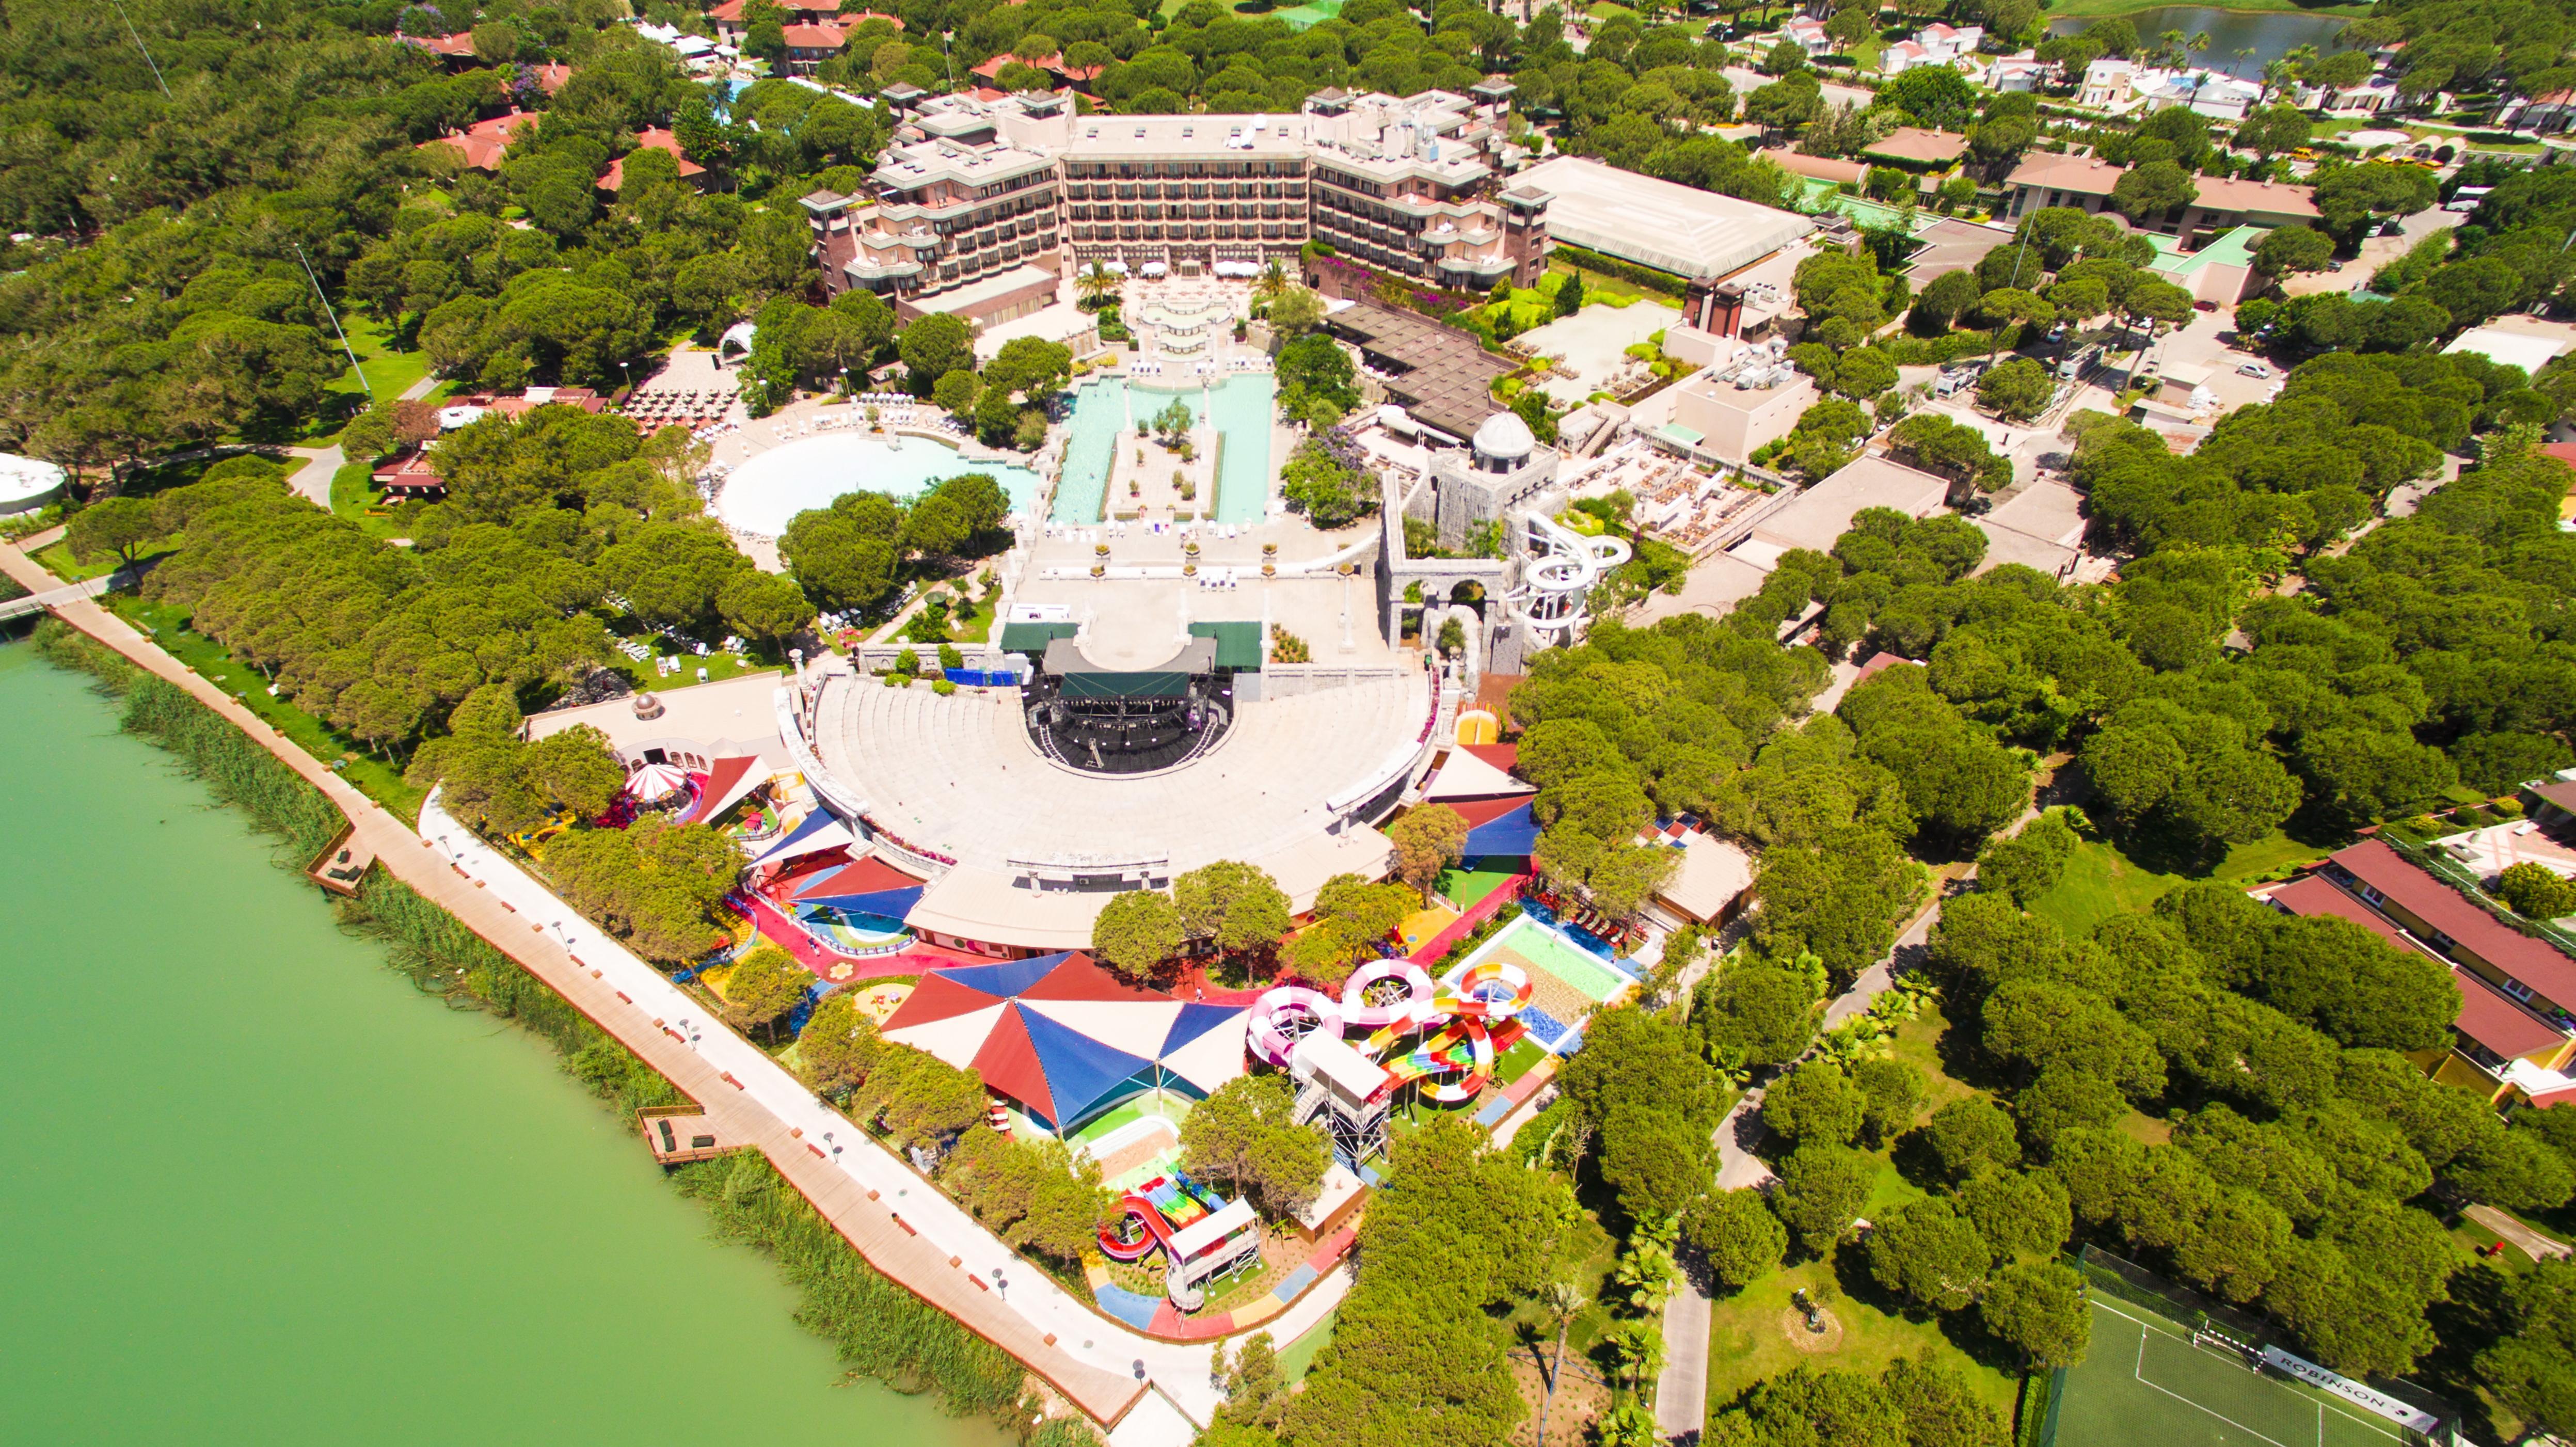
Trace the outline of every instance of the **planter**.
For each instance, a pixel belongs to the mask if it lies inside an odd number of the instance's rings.
[[[1265,557],[1275,557],[1278,551],[1278,545],[1274,542],[1266,542],[1262,550]]]
[[[1095,556],[1105,558],[1109,555],[1111,550],[1109,545],[1103,543],[1095,545]]]
[[[1090,569],[1090,575],[1096,578],[1105,576],[1105,566],[1100,564],[1094,564]]]
[[[1185,576],[1194,576],[1196,571],[1196,567],[1195,563],[1185,563],[1182,571]]]
[[[1195,540],[1185,541],[1184,547],[1185,555],[1194,558],[1200,553],[1200,544]]]
[[[1260,569],[1263,577],[1272,577],[1276,575],[1276,570],[1275,565],[1265,562]]]

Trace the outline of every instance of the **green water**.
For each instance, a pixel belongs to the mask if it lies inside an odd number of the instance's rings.
[[[704,1215],[661,1182],[633,1134],[560,1073],[548,1048],[486,1017],[447,1010],[386,968],[378,945],[341,935],[309,885],[273,865],[270,845],[147,745],[115,733],[109,705],[20,645],[0,646],[0,916],[10,1021],[0,1053],[6,1160],[0,1167],[0,1444],[651,1444],[689,1441],[995,1447],[1001,1434],[867,1382],[843,1387],[830,1347],[792,1324],[793,1296],[760,1254],[707,1241]]]

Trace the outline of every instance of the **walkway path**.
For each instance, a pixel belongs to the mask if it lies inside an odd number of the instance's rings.
[[[432,798],[418,834],[101,606],[84,598],[56,606],[65,621],[218,712],[329,796],[390,873],[448,911],[574,1004],[718,1119],[729,1137],[751,1141],[876,1269],[1010,1353],[1112,1432],[1112,1447],[1183,1447],[1220,1402],[1209,1376],[1209,1344],[1167,1345],[1128,1331],[1062,1291],[746,1040],[705,1016],[703,1007],[451,820]],[[1339,1303],[1350,1280],[1345,1272],[1327,1279],[1263,1328],[1284,1342],[1303,1334]],[[34,587],[54,581],[14,547],[0,546],[0,570]]]
[[[69,585],[60,584],[41,568],[31,563],[32,576],[21,576],[16,569],[10,570],[14,579],[33,589],[37,586],[34,579],[41,578],[50,587],[0,604],[0,621],[10,620],[69,603],[98,597],[120,582],[131,580],[130,575],[120,572]]]
[[[298,447],[287,449],[291,455],[303,460],[303,465],[288,476],[290,490],[328,512],[331,508],[331,492],[334,479],[346,460],[344,450],[336,443],[326,448]]]
[[[2505,1241],[2520,1249],[2535,1262],[2553,1257],[2563,1257],[2571,1254],[2571,1247],[2534,1231],[2500,1210],[2483,1204],[2473,1204],[2463,1210],[2463,1215],[2496,1234]]]

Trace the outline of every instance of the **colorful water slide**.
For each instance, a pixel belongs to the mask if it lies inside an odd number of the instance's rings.
[[[1098,1243],[1104,1255],[1114,1261],[1131,1264],[1158,1250],[1168,1251],[1172,1232],[1155,1203],[1145,1195],[1131,1191],[1121,1199],[1119,1216],[1098,1228]],[[1125,1239],[1123,1228],[1130,1221],[1142,1222],[1134,1240]]]
[[[1385,959],[1360,967],[1346,982],[1340,1004],[1344,1025],[1371,1030],[1406,1021],[1427,1019],[1435,996],[1435,984],[1426,971],[1406,959]]]
[[[1119,1215],[1098,1229],[1099,1243],[1105,1256],[1121,1262],[1134,1262],[1160,1248],[1168,1255],[1173,1234],[1223,1206],[1221,1197],[1176,1172],[1171,1176],[1156,1176],[1122,1196]],[[1142,1221],[1143,1232],[1131,1241],[1122,1228],[1129,1219]]]
[[[1495,1061],[1490,1036],[1481,1021],[1458,1018],[1421,1042],[1414,1050],[1385,1064],[1390,1074],[1400,1083],[1429,1079],[1422,1088],[1423,1097],[1438,1104],[1463,1104],[1476,1098],[1492,1075]],[[1454,1076],[1454,1079],[1430,1080],[1434,1076]]]
[[[1442,1014],[1471,1019],[1500,1020],[1514,1016],[1531,1003],[1535,986],[1524,969],[1505,961],[1489,960],[1467,970],[1452,984],[1444,983],[1438,988],[1432,1006]]]
[[[1284,1068],[1299,1036],[1317,1029],[1338,1037],[1343,1027],[1343,1010],[1341,1002],[1322,992],[1303,987],[1285,986],[1266,991],[1253,1003],[1248,1018],[1249,1045],[1257,1056],[1274,1067]]]

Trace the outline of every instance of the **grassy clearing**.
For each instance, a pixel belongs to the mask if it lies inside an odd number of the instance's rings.
[[[339,319],[360,366],[331,382],[325,390],[380,404],[388,404],[428,374],[429,360],[424,351],[400,351],[393,349],[388,327],[353,312],[343,312]],[[346,422],[336,420],[323,423],[317,436],[336,437]],[[326,334],[326,340],[337,349],[338,336]]]
[[[2069,863],[2065,875],[2055,887],[2032,902],[2032,912],[2054,922],[2071,935],[2083,935],[2103,919],[2144,908],[2193,877],[2161,871],[2127,856],[2108,840],[2096,837],[2084,840]],[[2302,843],[2278,831],[2262,840],[2234,848],[2206,878],[2232,883],[2251,883],[2323,857],[2327,850]]]
[[[284,698],[269,695],[267,678],[213,641],[189,630],[187,613],[120,592],[104,600],[120,617],[154,637],[156,643],[179,662],[227,693],[318,760],[333,766],[349,783],[408,822],[415,820],[426,792],[405,782],[398,768]]]
[[[411,536],[412,525],[429,504],[416,501],[390,505],[363,465],[344,465],[333,478],[330,495],[332,512],[358,527],[370,537],[389,542]]]
[[[1874,1377],[1896,1358],[1927,1356],[1960,1372],[1973,1395],[2009,1423],[2018,1389],[2018,1376],[1974,1360],[1953,1343],[1935,1321],[1916,1322],[1851,1298],[1843,1289],[1834,1262],[1808,1261],[1773,1274],[1714,1304],[1710,1333],[1707,1395],[1712,1428],[1718,1414],[1756,1383],[1801,1365],[1854,1371]],[[1842,1327],[1841,1340],[1830,1350],[1804,1350],[1806,1334],[1791,1296],[1800,1288],[1825,1305]]]
[[[59,540],[32,555],[33,560],[66,582],[82,582],[114,572],[119,565],[114,555],[106,555],[85,564],[75,559],[66,541]]]

